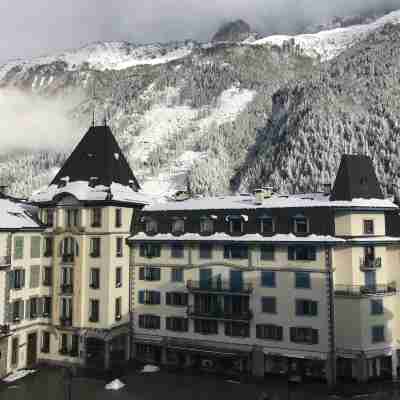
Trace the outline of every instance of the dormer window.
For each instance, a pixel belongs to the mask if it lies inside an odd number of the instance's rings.
[[[184,219],[180,218],[176,219],[172,222],[172,233],[175,234],[183,234],[184,232],[185,227],[184,226],[185,224]]]
[[[303,215],[296,215],[293,220],[294,228],[294,232],[295,234],[304,235],[308,233],[309,233],[309,220]]]
[[[240,216],[228,216],[227,219],[229,223],[229,228],[230,234],[235,235],[239,235],[243,234],[244,230],[244,219]]]
[[[214,222],[211,218],[207,217],[203,217],[200,221],[200,233],[203,234],[210,234],[214,233]]]
[[[273,218],[271,216],[267,215],[264,215],[259,218],[260,222],[260,228],[261,234],[266,235],[273,235],[275,232],[275,222]]]
[[[147,219],[145,222],[145,229],[147,234],[156,234],[158,229],[157,221],[156,221],[153,219]]]

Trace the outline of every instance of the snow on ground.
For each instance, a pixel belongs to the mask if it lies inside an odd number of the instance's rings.
[[[292,39],[298,44],[305,54],[314,57],[320,56],[322,60],[328,60],[333,58],[357,42],[364,39],[367,35],[389,23],[396,24],[400,24],[400,10],[398,10],[386,15],[370,24],[360,25],[356,25],[344,28],[339,28],[331,30],[322,31],[315,34],[303,34],[295,36],[281,35],[274,35],[257,40],[251,43],[251,45],[260,45],[267,44],[281,46],[286,42]]]
[[[157,372],[161,369],[157,366],[148,364],[144,366],[141,372],[144,373],[150,373]]]
[[[118,379],[116,379],[111,382],[105,385],[105,389],[108,390],[119,390],[125,386],[125,384]]]
[[[19,370],[9,375],[5,378],[2,380],[7,383],[13,382],[17,380],[21,379],[26,376],[30,374],[32,374],[36,372],[36,370]]]

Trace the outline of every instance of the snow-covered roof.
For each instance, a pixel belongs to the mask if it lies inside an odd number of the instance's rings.
[[[138,192],[129,187],[113,182],[109,187],[102,185],[98,185],[94,187],[90,187],[88,182],[84,181],[75,181],[67,183],[64,187],[58,187],[58,185],[51,185],[33,193],[29,201],[36,203],[45,203],[52,202],[56,196],[63,194],[67,195],[70,194],[80,201],[106,201],[122,202],[136,204],[150,204],[150,198],[138,190]]]
[[[33,229],[40,228],[41,226],[31,213],[32,209],[31,207],[25,207],[25,205],[21,203],[17,203],[6,198],[0,198],[0,230]]]
[[[389,243],[394,242],[400,242],[400,237],[382,236],[371,236],[369,237],[363,237],[351,238],[347,239],[348,242],[364,244]]]
[[[189,199],[185,201],[171,201],[154,203],[144,208],[144,211],[177,211],[200,210],[261,209],[290,208],[312,208],[319,207],[342,208],[382,209],[395,209],[399,208],[390,200],[386,199],[354,199],[350,201],[331,201],[329,197],[322,193],[310,193],[308,194],[282,195],[276,194],[269,198],[265,199],[262,204],[258,203],[254,195],[246,195],[194,198]]]
[[[327,236],[313,234],[306,236],[296,236],[293,234],[278,234],[271,236],[263,236],[259,234],[248,234],[236,237],[223,233],[216,233],[208,236],[204,236],[194,233],[187,233],[179,236],[175,236],[171,234],[164,234],[148,235],[143,232],[139,232],[139,233],[130,237],[129,240],[133,242],[142,241],[158,242],[163,241],[203,241],[210,242],[208,241],[219,242],[252,242],[275,243],[325,243],[323,244],[329,243],[333,244],[338,243],[345,243],[344,239]]]

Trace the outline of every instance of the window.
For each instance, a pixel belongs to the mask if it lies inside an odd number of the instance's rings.
[[[363,233],[366,235],[373,235],[374,233],[374,220],[364,220],[363,223]]]
[[[62,297],[61,300],[60,320],[67,320],[72,319],[72,299],[70,298]]]
[[[24,255],[24,237],[15,237],[14,240],[14,259],[23,259]]]
[[[79,226],[79,219],[80,213],[78,209],[66,209],[65,219],[65,223],[66,227],[74,227]]]
[[[54,226],[53,225],[54,219],[54,209],[43,209],[42,214],[42,222],[45,226],[50,227]]]
[[[43,300],[43,315],[42,313],[43,318],[51,318],[52,312],[52,298],[50,297],[43,297],[42,302]]]
[[[51,287],[52,285],[52,267],[44,267],[43,270],[43,286],[46,286]]]
[[[307,234],[309,231],[309,223],[307,218],[303,216],[299,215],[297,216],[295,216],[293,220],[294,226],[294,233],[302,235],[303,234]]]
[[[250,335],[250,330],[249,325],[248,323],[238,322],[225,322],[225,334],[226,336],[237,337],[249,337]]]
[[[12,304],[12,319],[14,323],[16,323],[22,320],[23,320],[24,312],[24,304],[23,300],[14,300]]]
[[[238,235],[243,233],[243,221],[241,217],[230,217],[229,219],[229,223],[230,233],[234,235]]]
[[[73,261],[74,256],[79,256],[79,249],[77,241],[72,237],[68,237],[63,239],[61,243],[60,250],[60,254],[63,258],[63,262],[69,262]]]
[[[159,281],[161,278],[161,272],[160,268],[156,267],[140,267],[139,272],[139,280],[154,281]]]
[[[38,318],[38,300],[40,300],[36,297],[34,298],[30,298],[27,304],[28,308],[29,307],[28,311],[29,317],[30,319],[34,319]]]
[[[306,272],[295,272],[295,288],[306,289],[310,289],[311,287],[311,278],[310,273]]]
[[[199,257],[202,259],[211,259],[212,257],[212,255],[213,245],[209,243],[200,243],[199,250]]]
[[[214,231],[214,221],[210,218],[201,218],[200,223],[200,233],[205,234],[212,234]]]
[[[181,268],[172,268],[171,271],[171,282],[183,282],[184,278],[184,270]]]
[[[274,297],[262,297],[261,301],[262,307],[262,312],[264,313],[268,313],[275,314],[277,311],[276,298]]]
[[[290,340],[295,343],[314,344],[318,344],[319,339],[319,335],[318,330],[307,327],[294,327],[290,328]]]
[[[173,243],[171,246],[171,257],[174,258],[183,258],[184,256],[184,247],[182,243]]]
[[[19,345],[19,339],[18,337],[14,337],[12,340],[11,360],[11,364],[15,366],[18,365]]]
[[[225,245],[224,248],[224,258],[227,259],[247,259],[248,257],[248,248],[247,246],[235,245]]]
[[[187,306],[188,304],[188,295],[187,293],[177,292],[170,292],[166,293],[166,303],[167,305],[176,306]]]
[[[161,303],[161,299],[160,292],[156,291],[146,290],[140,290],[138,293],[138,300],[139,304],[154,305],[158,305]]]
[[[116,210],[115,208],[115,227],[118,228],[122,227],[122,209],[117,208]]]
[[[91,268],[90,273],[90,288],[95,289],[99,289],[100,285],[100,269],[98,268]]]
[[[384,313],[383,302],[383,300],[381,299],[375,299],[371,300],[371,315],[380,315]]]
[[[75,334],[74,334],[72,335],[71,336],[71,348],[70,355],[73,357],[78,357],[79,355],[79,335]]]
[[[10,288],[18,290],[24,288],[25,284],[25,270],[23,269],[17,269],[10,271],[9,278],[10,276]]]
[[[36,265],[30,267],[30,288],[38,288],[40,284],[40,266]]]
[[[62,268],[61,269],[61,286],[72,286],[73,284],[73,269],[68,267],[64,267]]]
[[[121,237],[117,237],[116,240],[116,257],[123,257],[123,238]]]
[[[91,214],[91,227],[101,227],[102,223],[102,209],[100,208],[93,208]]]
[[[140,247],[140,257],[156,258],[160,257],[161,253],[161,246],[158,244],[141,244]]]
[[[276,287],[276,275],[275,271],[262,271],[261,274],[261,286],[265,287],[269,287],[273,288]]]
[[[61,338],[60,343],[59,353],[64,355],[68,353],[68,335],[66,334],[61,334]]]
[[[91,299],[90,302],[90,306],[89,321],[92,322],[98,322],[99,320],[99,300],[97,299]]]
[[[41,237],[39,236],[33,236],[35,237],[31,237],[31,258],[40,258],[41,256]]]
[[[317,301],[305,300],[296,300],[296,315],[299,316],[317,316],[318,314],[318,303]]]
[[[43,331],[42,334],[42,339],[41,352],[44,353],[49,353],[50,351],[50,332],[46,331]]]
[[[91,238],[90,243],[90,256],[94,258],[102,256],[101,255],[101,238]]]
[[[268,324],[258,324],[260,325],[256,325],[256,337],[260,339],[273,340],[279,341],[283,340],[283,328],[280,326]]]
[[[194,332],[206,335],[213,334],[218,334],[218,321],[212,320],[201,319],[197,319],[195,320],[194,321]]]
[[[375,343],[384,342],[385,340],[385,328],[382,324],[382,326],[373,326],[372,329],[372,342]]]
[[[260,218],[260,230],[262,234],[266,235],[270,235],[274,234],[275,230],[275,224],[273,218],[268,216],[265,216]]]
[[[167,317],[166,320],[166,329],[172,331],[183,332],[187,332],[188,330],[188,320],[187,318],[179,317]]]
[[[160,317],[155,315],[144,314],[140,315],[139,315],[138,319],[139,323],[139,327],[145,329],[160,329]]]
[[[177,219],[172,222],[172,233],[175,234],[183,234],[184,232],[184,227],[185,223],[183,219]]]
[[[316,247],[314,246],[289,246],[288,249],[288,259],[291,260],[300,260],[315,261],[316,259]]]
[[[265,246],[261,246],[260,251],[261,249],[261,260],[274,260],[274,246],[270,246],[264,245]]]
[[[44,257],[51,257],[53,254],[53,238],[49,237],[45,237],[44,240]]]
[[[119,297],[115,299],[115,320],[118,321],[121,319],[121,314],[122,308],[121,310],[122,304],[122,299],[123,298]]]
[[[156,234],[158,230],[158,228],[157,221],[156,221],[152,219],[147,219],[145,224],[147,225],[145,227],[146,233],[151,234]]]
[[[116,288],[118,288],[122,287],[122,267],[117,267],[116,270],[115,280],[115,284]]]

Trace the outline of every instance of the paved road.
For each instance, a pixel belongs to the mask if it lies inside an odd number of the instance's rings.
[[[72,382],[72,393],[71,400],[195,400],[259,400],[262,392],[268,393],[270,400],[288,400],[289,394],[285,380],[270,378],[261,383],[233,383],[224,378],[205,375],[196,375],[162,372],[150,374],[143,374],[133,371],[119,378],[127,385],[119,391],[108,391],[103,388],[107,381],[96,379],[74,378]],[[54,368],[44,368],[33,374],[10,384],[0,383],[0,400],[68,400],[67,392],[62,370]],[[340,398],[328,394],[326,385],[320,384],[298,385],[290,395],[290,400],[332,400]],[[398,396],[380,394],[366,397],[362,396],[353,397],[353,399],[384,400],[399,400]],[[381,384],[369,385],[369,390],[383,391],[387,389]]]

